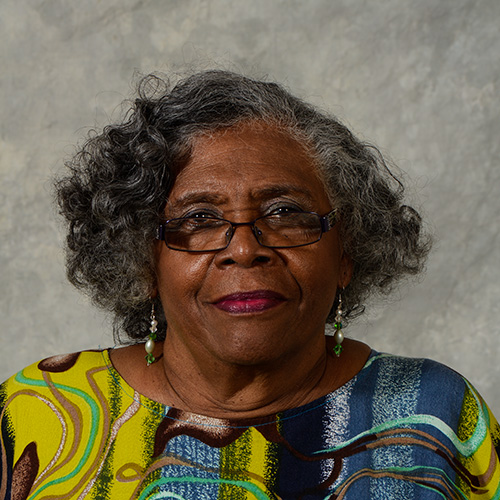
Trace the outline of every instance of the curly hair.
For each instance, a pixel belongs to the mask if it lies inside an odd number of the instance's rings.
[[[87,292],[97,305],[113,313],[115,338],[119,341],[124,332],[130,342],[146,338],[151,304],[150,296],[156,285],[155,264],[153,251],[156,229],[177,174],[189,158],[194,137],[253,120],[279,127],[303,143],[313,155],[330,198],[342,212],[341,235],[345,250],[353,261],[353,277],[341,294],[347,318],[352,318],[364,311],[363,303],[369,295],[389,293],[402,278],[422,272],[432,239],[423,231],[421,218],[417,211],[403,203],[403,185],[389,169],[381,154],[374,146],[361,142],[336,118],[295,97],[277,83],[255,80],[230,72],[213,70],[194,74],[171,85],[166,77],[148,75],[139,81],[137,97],[120,123],[106,126],[101,133],[94,132],[65,165],[70,170],[56,181],[56,198],[68,228],[66,252],[67,274],[71,283]],[[160,300],[155,298],[160,333],[166,331],[166,322]]]

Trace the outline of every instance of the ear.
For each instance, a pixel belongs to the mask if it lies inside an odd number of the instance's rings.
[[[338,285],[339,288],[345,288],[350,282],[352,277],[353,271],[353,262],[351,258],[347,253],[343,252],[341,259],[339,270],[339,274]]]

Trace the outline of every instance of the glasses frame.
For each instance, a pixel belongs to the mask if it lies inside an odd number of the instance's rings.
[[[271,215],[262,216],[252,220],[254,221],[237,223],[223,218],[215,217],[210,217],[210,219],[216,219],[223,222],[229,223],[231,227],[231,233],[226,245],[219,248],[207,250],[194,250],[171,247],[165,239],[166,234],[165,227],[169,222],[186,219],[189,219],[189,217],[174,218],[166,220],[159,224],[156,235],[156,239],[163,241],[168,248],[177,251],[192,253],[200,253],[217,252],[226,249],[230,244],[237,228],[244,226],[249,226],[257,242],[262,246],[266,248],[278,249],[283,248],[294,248],[311,245],[321,240],[323,234],[331,230],[338,221],[339,208],[335,208],[323,216],[315,212],[295,212],[301,214],[308,214],[317,216],[319,219],[321,231],[318,238],[311,242],[294,245],[277,246],[275,245],[265,245],[259,240],[258,228],[254,227],[258,221],[269,217]]]

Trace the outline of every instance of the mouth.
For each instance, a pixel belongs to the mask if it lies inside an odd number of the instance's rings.
[[[276,292],[268,290],[255,290],[257,291],[245,292],[239,292],[222,297],[212,304],[217,308],[228,313],[237,314],[254,313],[267,310],[277,306],[286,300],[284,296]]]

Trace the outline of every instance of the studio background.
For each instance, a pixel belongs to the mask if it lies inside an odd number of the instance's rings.
[[[62,228],[51,199],[51,180],[75,145],[93,126],[99,127],[120,116],[120,102],[131,95],[134,73],[156,70],[175,73],[193,65],[197,69],[220,67],[282,82],[298,95],[338,115],[359,137],[377,143],[411,178],[411,198],[421,206],[437,239],[424,280],[409,288],[402,288],[397,301],[367,309],[369,314],[349,327],[345,334],[365,341],[377,350],[418,357],[431,357],[454,368],[472,380],[496,414],[500,416],[500,325],[500,185],[499,146],[500,2],[496,0],[379,0],[257,0],[249,1],[203,0],[88,0],[84,3],[59,0],[2,0],[0,7],[0,210],[0,381],[28,364],[53,354],[113,345],[109,320],[65,281]]]

